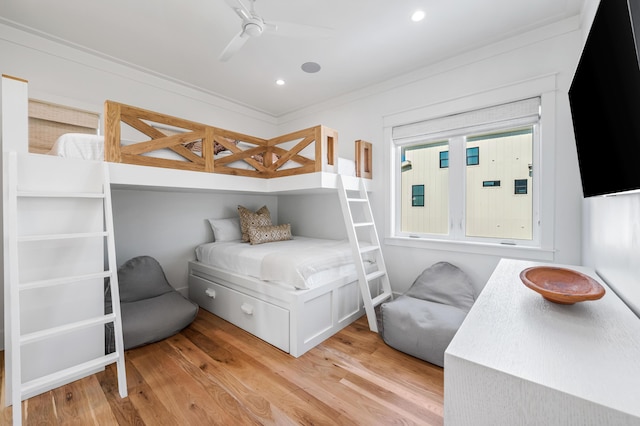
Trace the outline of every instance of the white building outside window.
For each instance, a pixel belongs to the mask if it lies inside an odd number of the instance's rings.
[[[399,166],[393,168],[395,187],[392,196],[394,236],[482,243],[540,247],[539,216],[540,185],[536,175],[536,159],[540,158],[541,97],[533,97],[518,101],[393,127],[391,131],[393,160]]]

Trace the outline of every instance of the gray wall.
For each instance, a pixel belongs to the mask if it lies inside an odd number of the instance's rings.
[[[195,247],[199,244],[213,241],[213,234],[206,219],[213,218],[237,217],[237,204],[256,210],[266,204],[274,218],[278,216],[278,205],[276,196],[223,194],[202,192],[176,192],[129,190],[120,189],[112,192],[112,197],[117,261],[119,266],[134,256],[149,255],[157,259],[163,267],[170,283],[187,295],[187,261],[195,259]]]

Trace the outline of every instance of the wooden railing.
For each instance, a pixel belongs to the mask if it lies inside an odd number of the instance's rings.
[[[187,170],[266,178],[286,176],[323,171],[337,173],[337,132],[325,126],[317,126],[269,139],[264,139],[190,121],[106,100],[105,105],[105,161]],[[145,136],[145,140],[123,144],[122,131],[126,126]],[[225,155],[214,158],[214,150],[216,146],[220,149],[225,148]],[[168,150],[179,159],[162,158]],[[251,167],[238,167],[239,161]],[[313,152],[313,156],[307,156],[307,152]]]

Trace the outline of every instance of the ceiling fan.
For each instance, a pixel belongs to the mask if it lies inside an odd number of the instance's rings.
[[[226,2],[242,20],[241,26],[241,30],[227,45],[219,57],[219,61],[227,61],[238,51],[239,51],[249,38],[258,37],[265,31],[277,31],[277,25],[267,23],[256,13],[254,8],[255,0],[250,0],[250,8],[248,8],[239,0],[225,0]]]
[[[247,7],[241,0],[224,0],[242,20],[240,32],[235,35],[219,56],[219,60],[223,62],[228,61],[234,54],[238,52],[249,39],[261,36],[264,32],[273,33],[279,35],[301,37],[325,37],[330,35],[330,30],[325,28],[303,25],[299,24],[267,22],[254,11],[255,0],[248,0],[251,6]]]

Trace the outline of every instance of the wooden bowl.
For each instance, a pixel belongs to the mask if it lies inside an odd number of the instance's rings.
[[[520,273],[520,278],[525,285],[538,293],[551,302],[568,305],[587,300],[596,300],[602,298],[605,293],[605,289],[594,279],[586,275],[576,271],[564,268],[545,266],[527,268]]]

